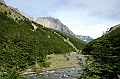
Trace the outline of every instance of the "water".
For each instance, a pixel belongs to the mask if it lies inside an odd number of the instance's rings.
[[[27,79],[77,79],[77,77],[78,77],[80,73],[82,73],[81,69],[82,70],[80,67],[75,67],[77,68],[65,68],[56,70],[48,71],[43,72],[38,74],[33,74],[29,75],[29,78]],[[71,56],[71,59],[74,60],[78,61],[77,57],[75,56]]]
[[[38,74],[33,74],[29,75],[29,78],[27,79],[77,79],[78,75],[81,73],[81,69],[79,68],[63,68],[65,69],[60,69],[56,70],[43,72]]]

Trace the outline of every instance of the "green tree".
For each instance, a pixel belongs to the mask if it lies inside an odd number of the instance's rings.
[[[93,57],[92,64],[89,64],[89,67],[87,64],[84,66],[85,68],[84,72],[85,70],[88,77],[89,76],[95,75],[100,77],[100,79],[116,79],[119,77],[116,75],[120,74],[120,52],[119,54],[120,50],[120,36],[119,38],[120,32],[120,28],[117,28],[117,29],[111,32],[110,33],[103,36],[95,40],[87,45],[89,47],[85,47],[87,48],[85,49],[90,48],[90,55]],[[91,70],[93,71],[90,71],[92,67],[93,68],[95,68]],[[96,72],[97,71],[99,72]]]

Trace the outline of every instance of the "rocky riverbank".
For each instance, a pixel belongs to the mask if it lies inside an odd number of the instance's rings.
[[[79,68],[78,60],[77,57],[84,59],[86,58],[83,56],[83,55],[75,53],[70,54],[68,55],[69,54],[65,55],[63,54],[59,54],[55,55],[57,54],[52,54],[47,56],[47,62],[48,62],[52,63],[49,65],[51,66],[47,68],[43,68],[42,67],[41,72],[54,70],[66,68]],[[35,74],[36,72],[31,69],[27,69],[27,70],[23,72],[23,75],[31,74]]]
[[[75,54],[77,53],[70,55],[61,55],[63,54],[58,55],[52,54],[47,56],[48,60],[48,62],[51,62],[51,66],[50,67],[45,69],[45,71],[37,74],[33,74],[29,75],[29,78],[27,79],[77,79],[77,78],[82,71],[80,70],[82,70],[79,66],[77,57],[84,59],[84,56],[83,56],[79,54]]]

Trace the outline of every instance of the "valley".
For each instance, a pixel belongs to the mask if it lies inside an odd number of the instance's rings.
[[[17,8],[16,8],[9,6],[3,1],[5,0],[0,0],[0,79],[120,79],[120,28],[120,24],[114,25],[116,26],[111,26],[111,28],[103,33],[101,37],[94,39],[89,36],[77,35],[72,32],[66,25],[62,23],[59,19],[51,17],[38,17],[35,22],[34,20],[31,16],[25,17],[23,10],[21,13]],[[76,23],[75,26],[76,28]],[[97,29],[96,32],[98,31]]]

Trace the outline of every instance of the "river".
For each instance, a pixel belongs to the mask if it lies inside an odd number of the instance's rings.
[[[77,79],[80,73],[82,73],[81,70],[83,70],[79,67],[75,67],[73,68],[66,68],[55,70],[42,72],[38,74],[33,74],[29,75],[29,78],[27,79]],[[78,61],[76,57],[77,56],[75,56],[70,57],[74,60]]]
[[[38,74],[33,74],[29,75],[29,78],[27,79],[77,79],[77,78],[81,72],[81,69],[79,68],[65,68],[61,69],[55,70],[43,72]]]

